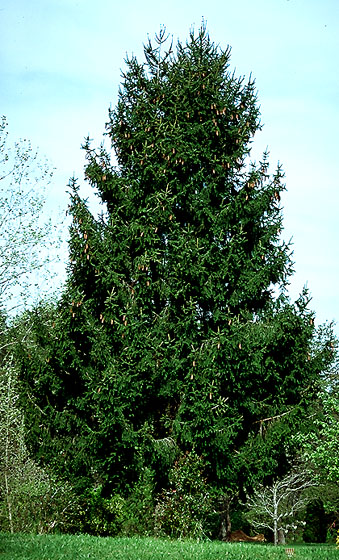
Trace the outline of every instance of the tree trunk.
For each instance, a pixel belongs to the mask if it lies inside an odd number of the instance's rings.
[[[221,504],[220,523],[219,538],[224,541],[230,541],[231,529],[230,506],[231,499],[227,496],[223,496]]]
[[[285,543],[285,534],[283,529],[279,529],[278,532],[278,544],[284,545]]]
[[[272,493],[273,501],[273,518],[274,538],[274,545],[275,547],[278,543],[278,499],[276,485],[274,485],[273,488],[273,495]]]
[[[7,395],[6,425],[5,444],[5,461],[4,470],[5,488],[8,517],[10,531],[13,535],[14,531],[12,512],[12,507],[10,493],[9,483],[8,479],[9,465],[10,430],[10,413],[12,402],[12,390],[11,383],[12,379],[11,374],[11,369],[9,368],[8,378]]]
[[[274,518],[273,523],[274,531],[274,545],[275,547],[278,543],[278,525],[277,520],[278,522],[277,516],[278,518],[277,507],[275,503],[274,505]]]
[[[14,533],[13,520],[12,515],[12,511],[10,495],[7,472],[5,472],[5,483],[6,501],[7,507],[8,517],[10,532],[12,534]]]

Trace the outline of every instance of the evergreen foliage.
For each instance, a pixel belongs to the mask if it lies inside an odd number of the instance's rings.
[[[219,488],[238,491],[266,477],[283,475],[289,467],[285,444],[297,418],[301,420],[318,382],[325,361],[310,353],[315,330],[307,291],[292,305],[285,293],[292,270],[291,249],[281,238],[282,220],[281,195],[285,188],[281,166],[270,176],[267,152],[258,164],[249,161],[252,137],[261,126],[254,81],[236,77],[230,69],[230,49],[223,50],[213,44],[203,26],[197,34],[191,32],[187,43],[165,49],[165,31],[145,46],[145,63],[139,63],[135,57],[127,59],[117,105],[109,114],[106,133],[113,149],[94,149],[86,139],[86,178],[99,195],[104,207],[101,216],[94,217],[81,197],[77,180],[71,180],[69,262],[67,285],[49,329],[39,333],[44,351],[36,360],[22,348],[22,388],[31,395],[26,405],[27,423],[34,427],[30,434],[30,446],[41,460],[50,462],[82,490],[90,484],[101,488],[108,499],[114,487],[123,491],[137,482],[145,465],[155,471],[156,490],[166,485],[168,473],[178,450],[194,450],[203,457],[209,482]]]

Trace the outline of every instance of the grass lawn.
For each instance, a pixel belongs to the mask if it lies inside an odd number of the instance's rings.
[[[285,546],[275,548],[271,545],[265,544],[252,544],[211,542],[177,541],[149,538],[103,538],[84,535],[18,535],[0,534],[0,560],[83,560],[87,559],[98,560],[222,560],[259,560],[288,559]],[[339,552],[334,546],[324,545],[294,545],[294,559],[321,560],[339,559]]]

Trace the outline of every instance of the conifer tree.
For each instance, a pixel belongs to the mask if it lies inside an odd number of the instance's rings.
[[[167,464],[159,445],[177,446],[184,451],[194,448],[204,456],[210,481],[222,488],[239,488],[241,481],[284,468],[284,440],[316,382],[321,363],[308,353],[314,330],[314,316],[308,309],[307,292],[293,305],[285,294],[292,267],[290,246],[281,239],[282,223],[281,195],[285,188],[281,166],[270,176],[267,152],[259,163],[249,162],[252,137],[261,127],[254,80],[239,78],[230,70],[230,49],[222,50],[214,44],[203,26],[197,34],[192,31],[186,44],[166,47],[165,30],[145,46],[145,63],[139,63],[135,57],[128,58],[116,108],[110,111],[106,132],[112,149],[94,149],[88,139],[84,146],[87,158],[86,177],[104,203],[102,216],[93,217],[75,179],[71,183],[70,263],[67,287],[60,304],[48,362],[41,366],[43,390],[29,386],[39,408],[54,417],[49,433],[55,449],[71,441],[58,455],[69,469],[75,469],[110,485],[131,483],[144,463],[150,463],[161,479]],[[29,367],[26,363],[22,374],[27,383]],[[267,436],[272,426],[276,439]],[[30,414],[38,415],[36,406]]]

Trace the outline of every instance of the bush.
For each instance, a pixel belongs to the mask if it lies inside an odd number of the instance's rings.
[[[123,527],[125,508],[125,499],[118,493],[113,494],[108,498],[103,497],[102,492],[102,486],[98,484],[98,486],[89,490],[85,496],[85,501],[86,505],[85,510],[85,531],[93,535],[102,536],[115,536],[121,533],[122,525]]]
[[[154,475],[152,470],[146,468],[142,472],[137,482],[130,492],[129,496],[125,497],[118,493],[114,493],[108,498],[103,497],[102,492],[102,486],[98,486],[88,491],[87,496],[85,496],[86,508],[86,519],[85,530],[91,534],[104,536],[133,535],[148,535],[153,532],[154,522],[154,483],[153,481]]]
[[[25,441],[24,416],[18,404],[19,397],[17,371],[12,362],[9,358],[0,364],[0,531],[46,533],[55,531],[64,532],[81,531],[81,508],[70,485],[50,475],[35,462],[30,457]]]
[[[155,487],[154,480],[154,473],[150,468],[145,468],[142,472],[130,495],[126,501],[125,508],[125,518],[123,526],[123,533],[126,535],[136,535],[136,534],[145,536],[153,534],[154,528],[154,510],[155,506],[154,499],[154,491]]]
[[[203,475],[204,466],[202,458],[193,451],[182,456],[175,463],[169,475],[170,488],[164,490],[158,499],[155,510],[155,532],[159,535],[166,535],[175,538],[182,538],[187,537],[199,539],[207,536],[207,532],[208,518],[211,512],[212,506],[212,496]]]
[[[79,502],[68,483],[56,480],[35,464],[31,459],[27,459],[23,464],[7,477],[9,488],[7,493],[1,493],[0,510],[0,530],[8,532],[36,533],[65,532],[77,532],[81,530],[81,516],[82,512]]]

